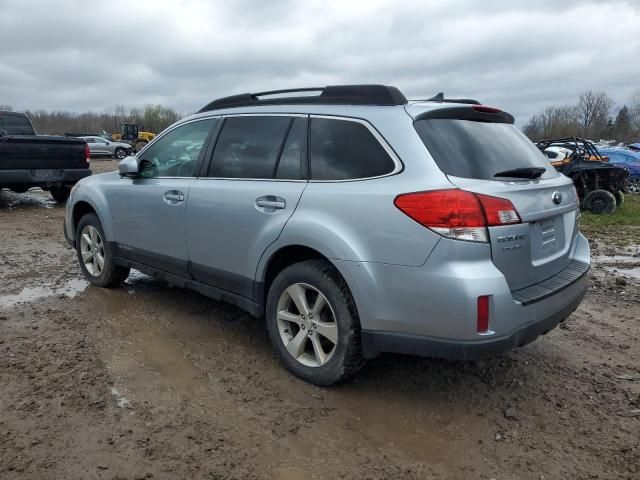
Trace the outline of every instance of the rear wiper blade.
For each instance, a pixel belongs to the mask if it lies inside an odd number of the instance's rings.
[[[515,178],[536,179],[540,177],[546,170],[545,168],[537,167],[524,167],[522,168],[517,168],[496,173],[493,177],[510,177]]]

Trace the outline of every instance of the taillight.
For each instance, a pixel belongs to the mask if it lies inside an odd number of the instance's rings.
[[[422,225],[445,237],[461,240],[484,242],[488,242],[487,226],[492,226],[521,223],[521,221],[513,205],[509,200],[470,192],[457,189],[426,191],[399,195],[393,203],[405,214]]]
[[[90,162],[90,149],[88,145],[88,144],[85,143],[84,151],[85,159],[86,162],[89,166]]]
[[[472,108],[473,110],[484,113],[501,113],[502,111],[503,110],[497,108],[484,105],[473,105]]]
[[[498,226],[508,224],[514,224],[521,223],[520,218],[512,203],[506,199],[480,194],[476,194],[482,205],[486,218],[487,226]]]

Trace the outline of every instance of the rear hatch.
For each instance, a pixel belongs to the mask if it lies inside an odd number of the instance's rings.
[[[510,200],[522,222],[488,228],[493,263],[504,275],[511,290],[517,290],[543,281],[555,275],[567,267],[571,260],[571,247],[578,232],[577,223],[579,218],[578,199],[571,180],[557,172],[542,153],[513,124],[513,117],[500,111],[482,106],[465,106],[430,110],[416,117],[415,128],[438,166],[447,176],[451,183],[462,190]]]
[[[79,169],[88,168],[85,153],[86,142],[80,138],[69,137],[24,135],[10,135],[0,137],[0,169]]]

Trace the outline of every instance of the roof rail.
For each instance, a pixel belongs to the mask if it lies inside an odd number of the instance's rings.
[[[479,105],[482,103],[474,99],[467,99],[463,98],[459,99],[445,98],[443,92],[440,92],[433,97],[426,100],[431,102],[450,103],[455,103],[468,104]]]
[[[397,87],[371,84],[372,85],[338,85],[322,87],[289,89],[269,91],[256,93],[245,93],[221,98],[211,102],[201,109],[199,113],[226,108],[246,106],[296,104],[324,104],[357,105],[390,106],[407,104],[407,99]],[[302,92],[320,92],[320,95],[304,96],[279,96],[290,93],[299,93]],[[261,98],[275,95],[279,97],[273,98]]]

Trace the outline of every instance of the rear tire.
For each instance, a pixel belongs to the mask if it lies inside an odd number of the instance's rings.
[[[357,371],[364,363],[361,346],[359,318],[354,301],[345,281],[328,261],[316,259],[297,263],[286,268],[276,276],[268,292],[266,310],[266,327],[277,357],[291,373],[313,384],[327,386],[344,380]]]
[[[131,269],[115,265],[112,253],[99,220],[95,214],[86,214],[81,219],[76,229],[76,247],[78,260],[82,271],[86,279],[91,283],[97,286],[106,288],[120,285],[128,276]]]
[[[51,187],[50,192],[53,198],[59,203],[64,203],[69,197],[71,189],[68,187]]]
[[[616,199],[611,192],[604,190],[595,190],[588,193],[585,197],[583,202],[585,208],[595,214],[612,214],[616,208]]]

